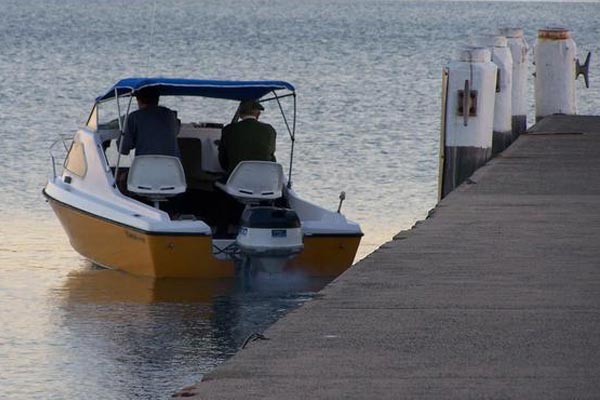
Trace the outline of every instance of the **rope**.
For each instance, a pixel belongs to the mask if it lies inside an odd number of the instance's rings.
[[[241,349],[243,349],[251,342],[253,342],[259,340],[270,340],[270,338],[266,337],[262,334],[256,332],[251,334],[245,339],[245,340],[241,346]]]

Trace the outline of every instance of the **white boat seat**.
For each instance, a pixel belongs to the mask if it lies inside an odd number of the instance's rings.
[[[233,170],[226,183],[216,182],[217,187],[218,187],[239,201],[246,204],[257,203],[266,200],[274,200],[282,197],[284,176],[281,164],[268,161],[242,161]]]
[[[154,202],[154,206],[158,208],[158,202],[186,191],[186,185],[185,174],[182,166],[180,160],[176,157],[160,155],[138,155],[134,159],[129,171],[127,183],[127,189],[131,192],[150,199]]]

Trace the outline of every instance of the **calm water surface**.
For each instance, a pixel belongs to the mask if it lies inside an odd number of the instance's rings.
[[[566,3],[347,1],[164,1],[156,2],[109,0],[97,3],[77,0],[0,0],[0,160],[3,188],[0,194],[0,264],[0,398],[64,399],[71,398],[126,399],[163,399],[234,354],[247,335],[264,329],[281,316],[308,299],[326,282],[264,277],[251,285],[228,281],[210,282],[154,281],[94,268],[74,252],[40,193],[50,169],[47,147],[60,135],[71,134],[86,118],[94,98],[123,76],[148,75],[234,79],[286,79],[298,88],[299,114],[294,176],[295,189],[304,197],[329,208],[336,208],[339,191],[346,190],[345,214],[362,224],[365,234],[359,255],[363,256],[424,215],[436,203],[440,76],[442,67],[461,45],[500,26],[523,26],[531,44],[537,28],[554,22],[572,27],[583,59],[584,51],[598,52],[600,44],[599,3]],[[579,83],[579,112],[597,115],[600,103],[596,80],[599,59],[592,57],[592,89],[585,91]],[[272,107],[262,116],[279,130],[278,157],[286,163],[288,146],[283,125]],[[222,106],[208,102],[199,109],[196,119],[223,122]],[[534,116],[530,81],[530,119]]]

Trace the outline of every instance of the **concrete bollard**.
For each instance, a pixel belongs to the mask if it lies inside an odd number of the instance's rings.
[[[491,59],[498,69],[496,83],[494,113],[493,132],[492,155],[498,154],[508,147],[512,142],[513,137],[512,130],[512,105],[511,103],[513,62],[511,52],[507,45],[507,40],[504,36],[498,35],[485,35],[480,38],[479,44],[489,48],[491,52]]]
[[[576,58],[576,45],[572,38],[569,30],[561,27],[550,27],[539,30],[534,49],[534,54],[536,71],[535,78],[536,121],[553,114],[563,114],[572,115],[576,114],[576,97],[575,80],[579,74],[583,74],[588,87],[587,71],[589,64],[589,54],[583,67]]]
[[[512,123],[513,141],[521,134],[527,130],[527,95],[528,67],[529,49],[523,33],[523,28],[502,28],[499,32],[507,38],[507,45],[511,52],[513,64],[512,75],[511,103],[512,113]]]
[[[491,55],[489,49],[478,47],[472,47],[461,51],[458,61],[451,61],[445,69],[442,98],[442,122],[440,156],[440,181],[439,190],[441,199],[464,181],[491,157],[492,135],[497,68],[495,64],[491,62]]]

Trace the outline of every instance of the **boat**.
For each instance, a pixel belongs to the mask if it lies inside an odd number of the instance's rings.
[[[286,81],[238,81],[160,78],[124,78],[96,99],[86,123],[70,138],[60,138],[51,148],[52,172],[42,192],[58,218],[75,250],[96,265],[154,278],[227,278],[257,270],[272,273],[295,273],[317,277],[335,277],[352,265],[363,233],[359,225],[345,217],[340,210],[345,196],[342,191],[337,211],[328,210],[299,197],[292,187],[292,178],[296,124],[296,89]],[[135,109],[134,94],[147,87],[156,88],[162,100],[192,102],[208,99],[224,103],[223,109],[237,110],[239,102],[250,100],[277,105],[291,141],[289,161],[285,172],[281,162],[241,161],[227,180],[218,160],[218,144],[224,121],[181,121],[178,141],[181,157],[122,155],[117,147],[129,114]],[[224,218],[234,222],[219,230]],[[126,188],[118,179],[127,175]],[[233,111],[233,121],[237,119],[237,111]],[[290,119],[285,110],[294,113]]]

